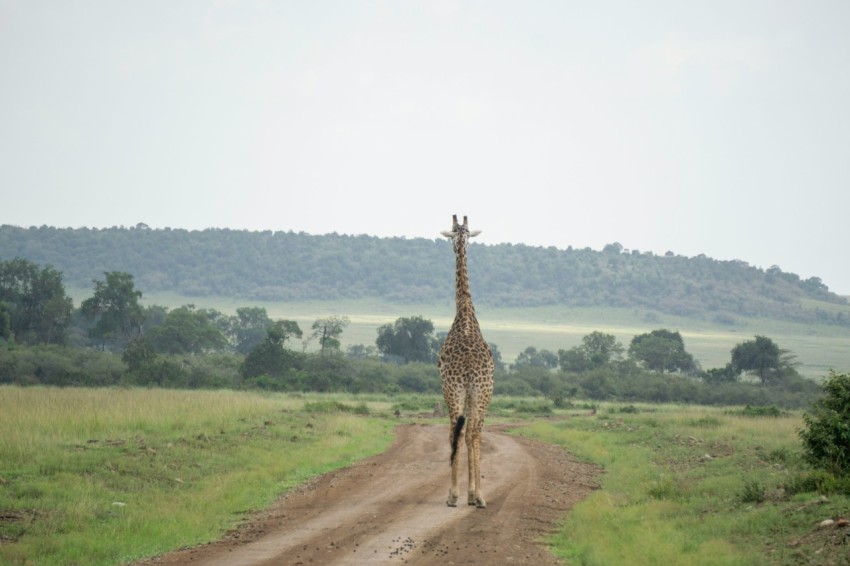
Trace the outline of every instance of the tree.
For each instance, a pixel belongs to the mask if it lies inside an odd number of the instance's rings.
[[[434,335],[434,325],[431,321],[420,316],[398,318],[393,324],[387,324],[380,326],[377,330],[376,346],[380,352],[386,356],[396,356],[407,362],[419,362],[432,363],[436,361],[436,347],[437,341]]]
[[[529,346],[517,356],[516,361],[511,368],[516,369],[527,367],[533,367],[551,369],[558,367],[559,361],[558,355],[548,350],[544,349],[538,351],[534,346]]]
[[[804,456],[807,462],[813,466],[841,476],[850,474],[850,374],[841,374],[831,371],[822,386],[825,395],[813,404],[812,413],[803,413],[804,427],[799,433],[803,443]]]
[[[144,313],[138,302],[142,295],[141,291],[135,290],[133,276],[125,272],[105,272],[106,281],[94,280],[94,295],[81,303],[81,311],[85,317],[96,322],[90,333],[92,337],[101,340],[102,345],[112,341],[121,342],[125,344],[137,339],[143,333]]]
[[[235,317],[231,317],[230,326],[228,333],[232,338],[236,351],[243,354],[246,354],[265,339],[268,329],[273,325],[273,321],[269,318],[266,309],[262,307],[243,307],[237,308]]]
[[[48,265],[40,270],[36,264],[21,258],[17,258],[10,261],[0,261],[0,302],[5,303],[8,320],[9,337],[21,343],[34,344],[64,344],[73,306],[72,300],[66,295],[62,273]]]
[[[350,390],[353,380],[353,365],[351,361],[343,356],[306,355],[303,360],[303,366],[305,377],[303,381],[303,388],[312,391],[326,392],[333,391],[345,391]]]
[[[730,363],[721,368],[712,368],[703,372],[700,376],[705,383],[712,385],[717,385],[723,383],[729,383],[736,382],[740,376],[740,372]]]
[[[293,371],[298,357],[293,352],[284,347],[285,335],[280,326],[274,326],[267,331],[266,339],[251,350],[246,356],[240,369],[242,375],[245,380],[264,376],[273,379],[266,385],[274,389],[292,389],[295,385],[295,376]]]
[[[748,371],[756,374],[763,385],[766,385],[770,378],[778,374],[781,366],[781,352],[777,344],[767,337],[757,335],[754,340],[746,341],[735,346],[731,352],[731,365],[739,372]]]
[[[333,315],[328,317],[316,320],[311,327],[313,331],[309,339],[318,339],[320,346],[320,351],[323,356],[328,351],[338,351],[340,347],[339,337],[345,328],[350,322],[348,317],[343,316]]]
[[[300,339],[303,335],[303,333],[296,321],[286,320],[277,320],[271,324],[267,331],[267,335],[276,341],[285,346],[286,339],[287,340],[294,337]]]
[[[563,371],[568,372],[582,373],[590,369],[591,365],[589,357],[585,349],[581,346],[577,346],[567,350],[559,349],[558,354],[560,367]]]
[[[538,366],[525,365],[517,368],[513,367],[509,375],[527,383],[534,389],[544,395],[549,396],[556,388],[559,381],[558,377],[549,368]]]
[[[608,399],[615,395],[616,389],[615,384],[613,379],[614,375],[609,369],[602,367],[598,367],[583,373],[578,380],[581,389],[587,397],[596,400],[603,400]]]
[[[799,376],[796,368],[800,366],[800,362],[797,360],[797,356],[788,350],[779,348],[780,359],[779,362],[780,373],[784,375],[790,375]]]
[[[501,353],[495,343],[490,342],[489,345],[493,359],[496,372],[497,371],[505,371],[506,367],[504,362],[503,362]],[[441,344],[438,339],[439,346],[435,346],[435,350],[439,352]]]
[[[195,310],[194,305],[185,305],[169,312],[164,323],[149,330],[146,335],[147,341],[158,352],[173,354],[199,354],[204,352],[220,350],[226,345],[226,339],[220,330],[215,326],[214,321],[217,316],[217,311]]]
[[[167,307],[159,305],[151,305],[143,308],[144,324],[145,333],[158,326],[165,324],[167,319],[169,310]]]
[[[138,373],[150,367],[156,359],[157,355],[153,347],[144,337],[131,343],[125,350],[122,355],[122,360],[127,364],[129,371]]]
[[[614,335],[596,331],[582,338],[582,345],[589,357],[593,367],[597,367],[606,365],[616,359],[620,359],[624,351],[624,348]]]
[[[616,336],[595,331],[582,338],[582,344],[568,350],[559,350],[558,354],[560,365],[564,371],[581,372],[605,366],[613,361],[621,358],[624,351],[622,344],[616,340]]]
[[[9,311],[8,306],[5,302],[0,301],[0,339],[5,341],[10,340],[12,336],[11,327],[11,315]]]
[[[696,364],[692,355],[685,350],[683,338],[678,331],[673,332],[666,329],[658,329],[647,333],[635,336],[629,346],[628,353],[631,358],[641,363],[649,370],[661,372],[676,372],[691,373],[696,370]]]

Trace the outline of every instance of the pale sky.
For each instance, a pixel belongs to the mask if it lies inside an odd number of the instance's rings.
[[[616,240],[627,249],[744,260],[763,269],[775,265],[806,278],[818,275],[833,291],[850,295],[850,262],[846,261],[850,205],[850,1],[483,1],[348,0],[335,2],[0,0],[0,224],[104,227],[145,223],[154,228],[228,228],[436,238],[450,226],[451,214],[469,215],[471,228],[484,231],[478,241],[598,249]]]

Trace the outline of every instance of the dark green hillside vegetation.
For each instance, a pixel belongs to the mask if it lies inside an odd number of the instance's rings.
[[[449,243],[441,240],[390,238],[331,234],[320,236],[289,232],[255,232],[220,229],[193,231],[140,227],[99,229],[23,228],[5,225],[0,228],[0,261],[21,257],[41,265],[50,265],[63,273],[67,286],[86,288],[106,271],[133,272],[138,287],[150,292],[171,291],[186,296],[225,296],[249,300],[301,301],[353,299],[375,297],[398,303],[443,303],[453,298],[454,267]],[[741,317],[762,317],[793,321],[850,325],[850,310],[846,299],[834,294],[817,276],[804,280],[775,266],[765,270],[740,261],[718,261],[702,255],[689,258],[668,253],[663,256],[624,250],[620,244],[609,244],[603,251],[545,248],[506,244],[471,246],[470,278],[477,304],[504,307],[544,306],[548,305],[626,307],[733,324]]]

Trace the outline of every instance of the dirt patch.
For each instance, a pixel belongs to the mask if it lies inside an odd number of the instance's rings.
[[[521,437],[511,436],[498,428],[487,427],[482,437],[482,489],[489,506],[485,509],[463,506],[450,508],[445,503],[449,482],[448,426],[444,425],[406,425],[397,427],[397,438],[390,450],[351,467],[327,474],[286,494],[279,502],[221,540],[210,544],[169,554],[142,563],[146,565],[306,565],[405,564],[430,565],[461,564],[512,564],[559,565],[539,540],[556,528],[557,522],[580,500],[598,487],[599,467],[579,462],[562,449]]]

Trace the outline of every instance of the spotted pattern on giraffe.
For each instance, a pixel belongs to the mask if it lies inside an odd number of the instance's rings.
[[[467,216],[460,225],[455,214],[452,230],[441,233],[452,240],[456,261],[456,316],[438,356],[442,390],[449,414],[450,422],[449,439],[451,450],[451,485],[447,502],[448,506],[456,506],[459,495],[459,443],[465,441],[467,447],[468,477],[468,504],[481,508],[486,507],[486,502],[481,492],[480,445],[484,419],[492,397],[494,364],[492,353],[481,332],[470,293],[467,266],[467,246],[469,238],[476,236],[481,232],[469,230]]]

